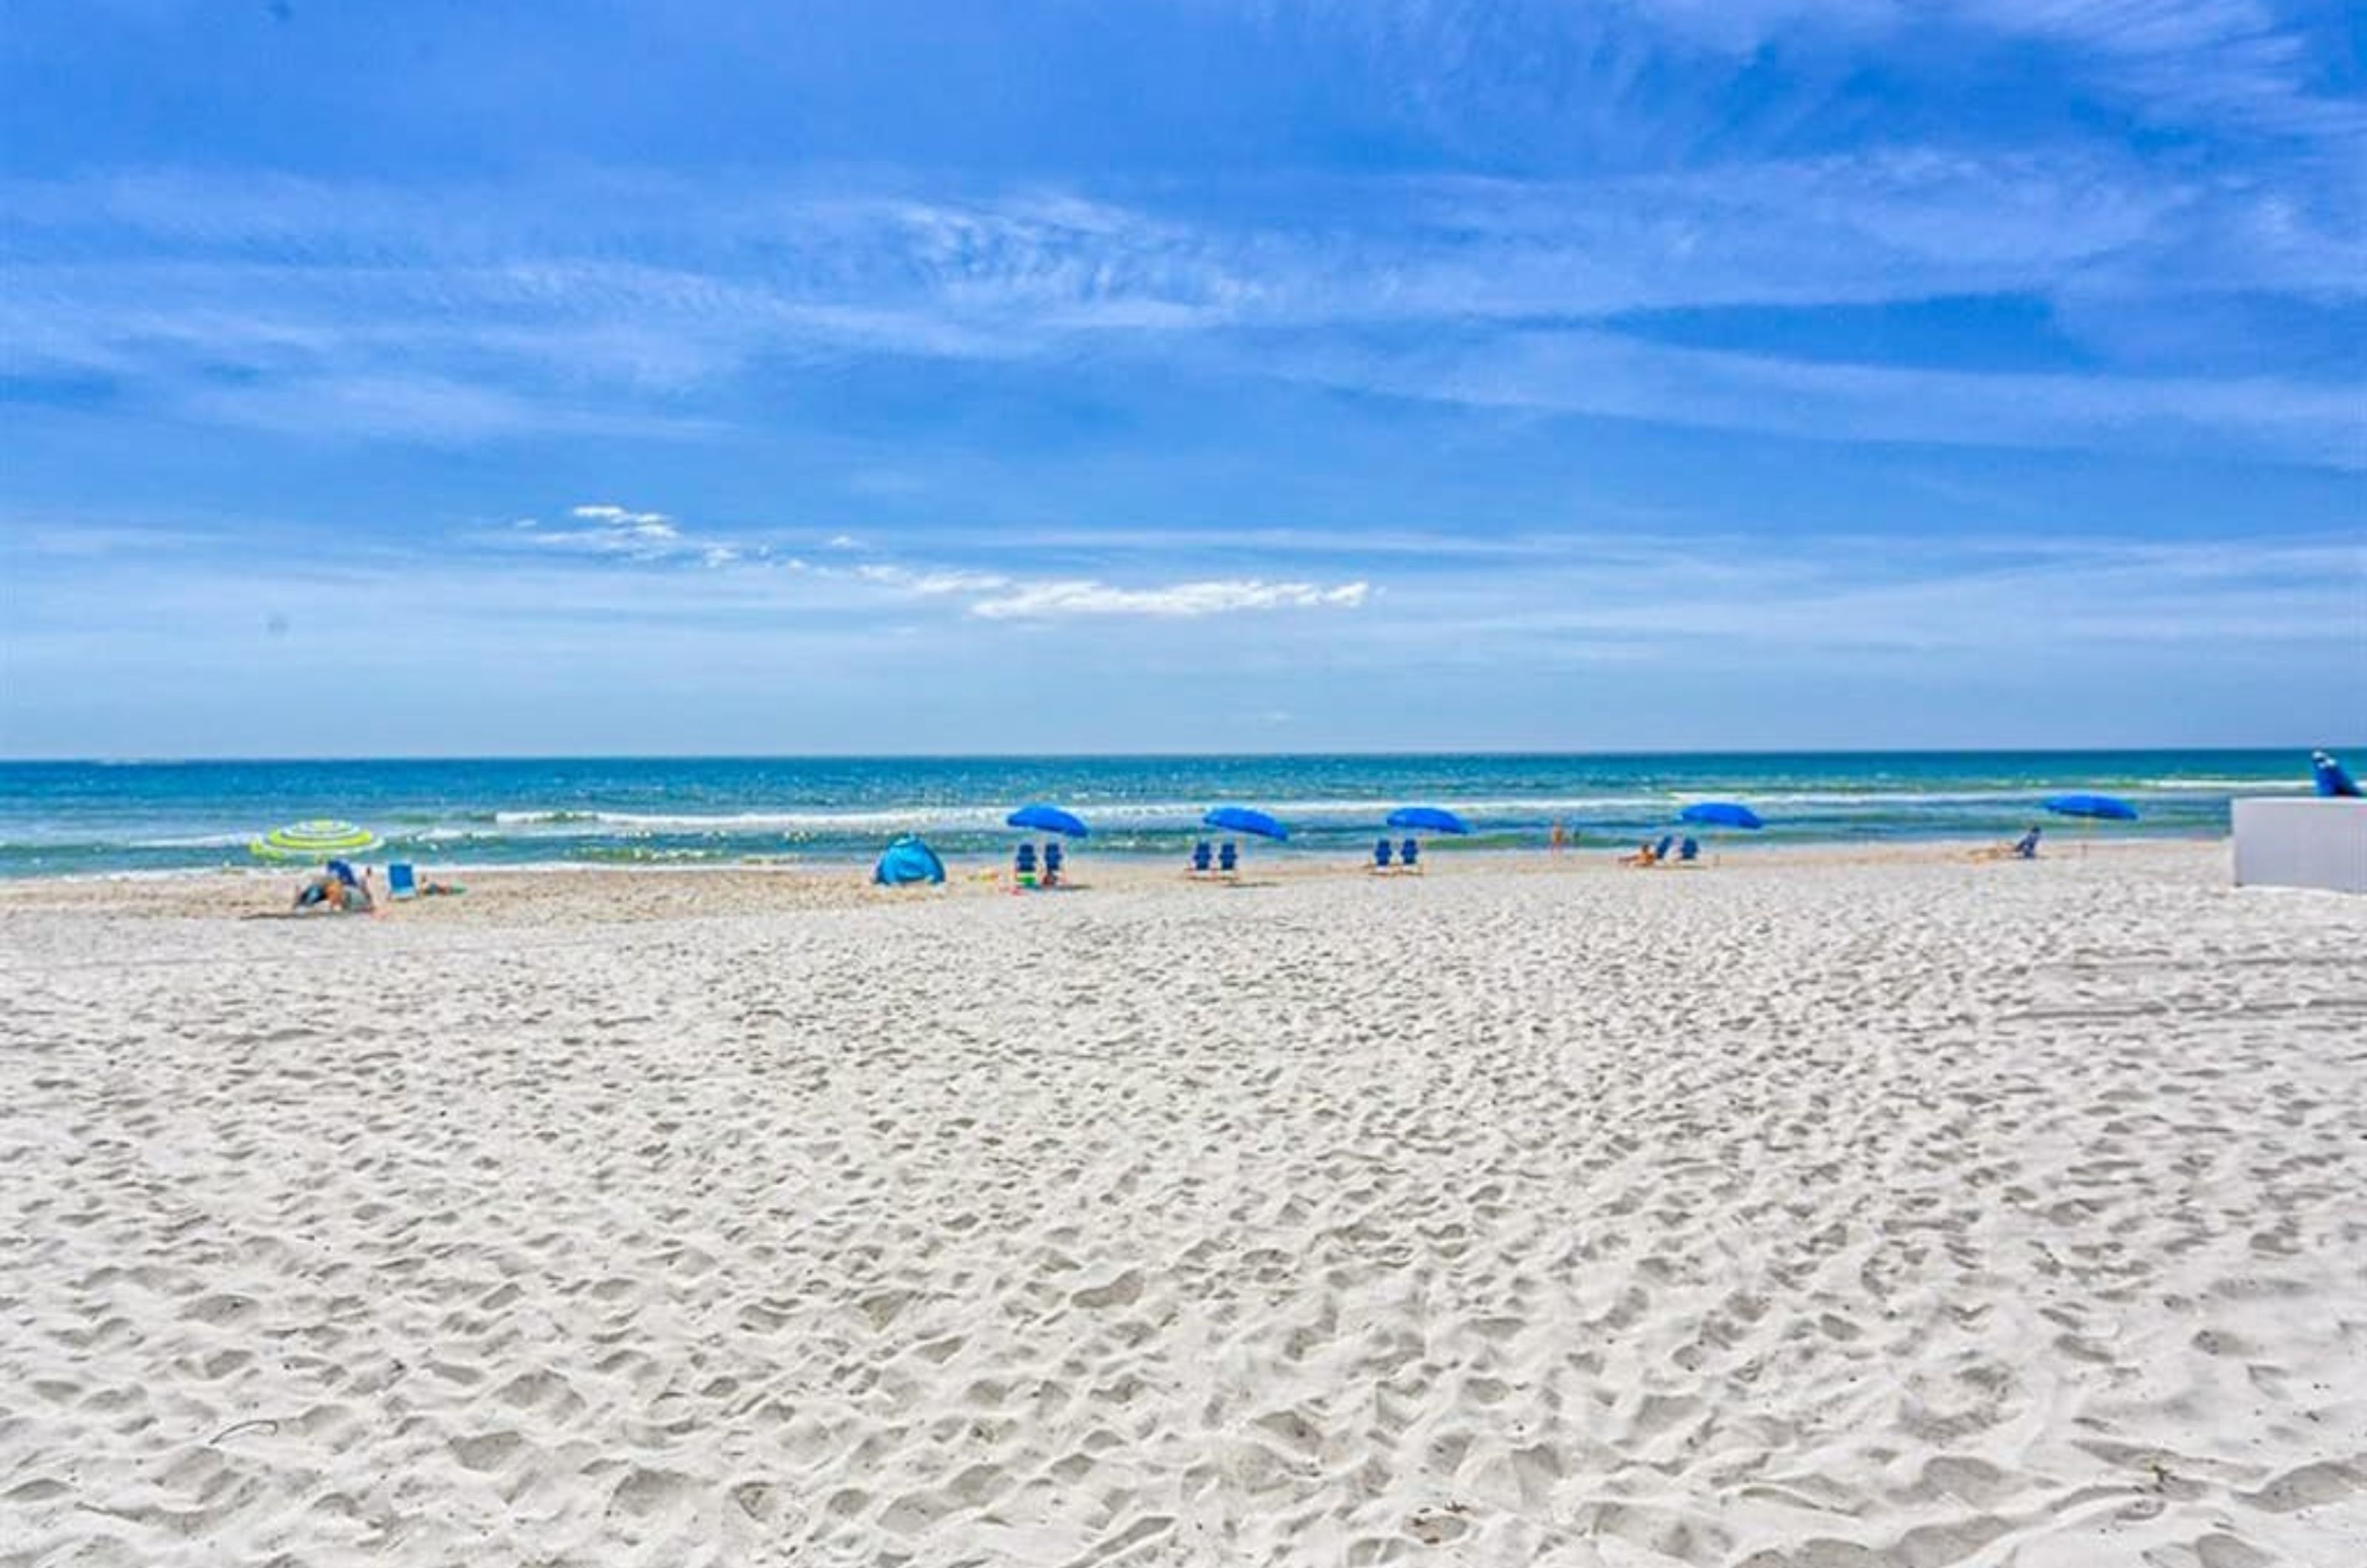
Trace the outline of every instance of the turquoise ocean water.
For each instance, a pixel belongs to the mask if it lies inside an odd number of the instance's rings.
[[[1303,756],[1153,758],[545,760],[0,763],[0,877],[248,866],[249,839],[285,821],[333,815],[367,824],[389,840],[378,857],[450,866],[548,863],[672,864],[785,859],[825,863],[863,860],[895,834],[917,831],[947,854],[1002,853],[1015,837],[1000,823],[1023,800],[1052,799],[1082,814],[1095,828],[1087,853],[1180,854],[1206,806],[1230,800],[1262,807],[1292,826],[1287,853],[1361,854],[1392,805],[1438,803],[1463,813],[1478,832],[1447,851],[1538,847],[1556,820],[1578,829],[1581,845],[1625,844],[1665,829],[1684,800],[1742,799],[1769,822],[1758,843],[1869,842],[2009,835],[2041,817],[2040,797],[2073,788],[2123,795],[2142,813],[2139,823],[2078,829],[2117,835],[2214,836],[2225,832],[2231,796],[2308,790],[2307,750],[1831,754]]]

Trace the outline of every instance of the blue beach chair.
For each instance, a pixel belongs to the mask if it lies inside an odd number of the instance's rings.
[[[1393,849],[1391,842],[1386,837],[1376,841],[1373,852],[1373,870],[1376,872],[1387,872],[1393,869],[1392,856]]]
[[[1207,876],[1212,871],[1212,851],[1210,843],[1206,840],[1196,842],[1192,852],[1189,863],[1189,874],[1195,876]]]
[[[1400,863],[1403,870],[1419,874],[1422,870],[1420,862],[1420,842],[1410,837],[1403,840],[1399,852]]]
[[[1014,875],[1021,879],[1033,879],[1037,874],[1037,866],[1036,846],[1031,842],[1024,842],[1017,846],[1014,857]]]
[[[2011,848],[2012,858],[2034,861],[2042,829],[2037,826],[2033,826]]]
[[[1217,867],[1218,874],[1226,876],[1237,876],[1239,872],[1239,852],[1237,844],[1231,839],[1223,841],[1219,849]]]
[[[415,868],[410,863],[392,863],[388,867],[388,887],[391,897],[397,900],[409,899],[418,895]]]
[[[1677,849],[1676,863],[1680,864],[1694,864],[1698,863],[1700,849],[1698,842],[1694,838],[1688,836],[1682,839]]]
[[[1049,886],[1057,884],[1060,878],[1064,868],[1064,852],[1060,844],[1056,840],[1048,840],[1044,844],[1042,860],[1044,884]]]

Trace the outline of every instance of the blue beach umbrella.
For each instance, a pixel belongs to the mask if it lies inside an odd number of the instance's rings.
[[[1757,830],[1764,828],[1763,820],[1748,807],[1736,802],[1710,801],[1687,805],[1678,813],[1680,821],[1701,826]]]
[[[324,863],[332,859],[368,852],[381,846],[382,840],[373,832],[351,823],[334,819],[313,819],[277,829],[249,842],[250,852],[260,858]]]
[[[2312,763],[2316,793],[2322,797],[2357,798],[2361,795],[2361,787],[2339,761],[2323,750],[2313,753]]]
[[[2115,797],[2095,794],[2075,793],[2048,797],[2042,803],[2045,810],[2058,815],[2096,819],[2128,821],[2137,820],[2139,815],[2132,806]]]
[[[1006,826],[1025,830],[1037,830],[1080,838],[1089,836],[1090,829],[1081,818],[1058,807],[1043,803],[1031,803],[1019,807],[1006,818]]]
[[[1459,816],[1446,809],[1433,807],[1408,807],[1394,810],[1386,818],[1386,825],[1391,829],[1459,835],[1469,834],[1470,828]]]
[[[1240,806],[1221,806],[1208,811],[1202,819],[1205,826],[1220,831],[1242,833],[1278,840],[1288,840],[1288,829],[1273,817],[1263,812]]]

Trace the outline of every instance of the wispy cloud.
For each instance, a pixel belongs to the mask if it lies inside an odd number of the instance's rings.
[[[772,553],[768,545],[730,543],[713,537],[686,535],[675,519],[666,513],[628,508],[612,502],[580,503],[566,509],[567,523],[549,525],[531,516],[514,520],[509,535],[493,535],[491,542],[501,547],[518,542],[532,549],[623,558],[644,562],[691,560],[714,569],[749,560],[770,561]],[[801,570],[803,562],[786,563]]]
[[[2090,394],[1966,372],[1905,389],[1952,442],[2115,447],[2202,441],[2289,461],[2348,460],[2340,403],[2360,382],[2213,373],[2205,341],[2189,336],[2196,368],[2176,386],[2113,366],[2115,310],[2151,315],[2216,293],[2367,301],[2367,198],[2336,178],[2161,166],[2112,148],[1971,150],[1907,145],[1805,158],[1759,156],[1580,178],[1343,177],[1274,186],[1254,212],[1186,218],[1042,188],[960,199],[642,178],[532,189],[370,190],[163,173],[10,188],[20,227],[0,330],[28,368],[113,378],[182,417],[272,431],[454,442],[549,434],[701,436],[730,423],[742,386],[764,364],[847,364],[872,358],[1109,364],[1218,380],[1338,378],[1374,337],[1421,341],[1419,353],[1474,365],[1501,355],[1501,381],[1537,378],[1539,359],[1572,360],[1587,396],[1506,398],[1522,405],[1838,439],[1899,439],[1897,387],[1852,393],[1831,371],[1656,350],[1622,335],[1625,313],[1875,303],[2015,292],[2075,299],[2098,362],[2073,376]],[[1806,388],[1817,417],[1771,422],[1736,383]],[[2112,412],[2044,422],[2023,415],[2036,400]],[[1357,211],[1347,232],[1302,214]],[[1538,323],[1585,331],[1556,341]]]
[[[1091,579],[1025,577],[994,570],[914,568],[896,563],[870,562],[853,569],[853,576],[866,583],[923,599],[955,597],[967,601],[969,615],[987,620],[1036,621],[1088,617],[1131,617],[1185,620],[1240,613],[1303,609],[1352,609],[1364,605],[1374,592],[1371,583],[1362,581],[1326,586],[1309,582],[1236,578],[1127,587]]]
[[[1800,361],[1649,344],[1597,331],[1512,332],[1477,344],[1401,349],[1327,350],[1294,362],[1311,379],[1412,399],[1590,414],[1816,438],[1842,431],[1853,441],[2167,451],[2213,444],[2300,463],[2367,468],[2367,388],[2285,383],[2263,376],[2224,379],[1969,373]]]
[[[1087,579],[1019,585],[1007,593],[977,601],[971,613],[983,618],[1016,620],[1084,616],[1145,616],[1171,619],[1188,619],[1248,611],[1360,607],[1371,597],[1371,585],[1361,581],[1325,588],[1313,583],[1235,580],[1193,581],[1144,589],[1124,589]]]

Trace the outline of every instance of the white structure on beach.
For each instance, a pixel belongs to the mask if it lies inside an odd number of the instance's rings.
[[[2308,797],[2239,799],[2233,803],[2234,878],[2237,885],[2308,887],[2367,894],[2367,799]]]

